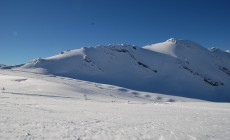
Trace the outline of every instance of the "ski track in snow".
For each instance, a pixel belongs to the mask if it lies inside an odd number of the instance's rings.
[[[0,93],[0,139],[24,140],[47,139],[89,140],[87,139],[110,140],[142,139],[145,140],[194,140],[198,139],[228,140],[230,136],[230,103],[197,102],[176,102],[172,103],[166,102],[152,102],[143,99],[120,95],[123,90],[117,90],[118,87],[109,87],[108,85],[98,84],[83,81],[73,80],[69,78],[54,77],[50,77],[19,72],[7,72],[1,71],[0,77],[6,78],[0,84],[8,84],[13,87],[7,87],[5,93]],[[18,84],[24,84],[33,78],[38,79],[52,86],[53,82],[59,86],[65,84],[71,87],[78,89],[76,95],[71,94],[68,96],[61,92],[67,91],[65,86],[56,89],[59,95],[49,93],[49,87],[44,91],[39,91],[35,93],[29,91],[36,87],[20,89],[15,86]],[[115,98],[102,92],[111,90],[111,94],[118,97],[115,102],[111,102]],[[84,92],[89,96],[90,100],[84,100],[83,96]],[[123,94],[127,94],[124,89]],[[127,102],[128,99],[132,102]]]
[[[156,102],[154,101],[157,100],[157,102],[164,101],[164,97],[166,101],[170,100],[171,96],[159,94],[155,94],[156,95],[151,98],[146,98],[142,97],[145,95],[150,95],[150,97],[154,94],[151,93],[141,92],[137,91],[133,91],[122,87],[118,87],[116,86],[103,84],[86,81],[79,80],[66,77],[63,77],[51,75],[44,75],[36,73],[31,72],[27,72],[15,70],[8,70],[6,71],[2,70],[1,69],[0,74],[8,75],[21,76],[29,78],[33,78],[38,79],[49,82],[59,83],[60,84],[69,86],[73,88],[77,91],[84,94],[85,93],[92,95],[99,95],[104,96],[110,98],[112,97],[115,100],[125,100],[134,101],[139,100],[137,101],[144,100],[144,101],[148,100],[152,102]],[[188,99],[180,97],[176,97],[176,99],[184,101],[185,99],[185,101]],[[68,96],[64,96],[64,98],[76,98],[76,96],[72,97],[72,95]],[[139,96],[133,94],[134,92],[138,94],[142,94],[143,96]],[[123,93],[125,92],[128,94],[129,91],[129,94],[126,98],[126,94]],[[93,99],[96,100],[100,100],[100,98],[96,98],[98,99]],[[159,97],[162,99],[157,99]],[[58,95],[53,95],[56,96],[60,96]],[[22,94],[24,93],[20,93],[18,94]],[[190,101],[193,99],[189,99]],[[27,94],[30,95],[31,93]],[[35,93],[32,94],[35,95]],[[63,96],[63,94],[60,95]]]
[[[2,94],[0,99],[1,103],[0,108],[1,112],[0,119],[0,138],[3,139],[182,139],[228,139],[229,135],[229,123],[230,109],[221,110],[221,104],[216,106],[220,106],[219,110],[213,109],[206,110],[204,109],[200,109],[201,103],[186,103],[190,108],[189,110],[185,107],[180,106],[180,103],[164,104],[137,104],[115,103],[107,103],[103,102],[67,99],[61,99],[41,97],[35,97],[31,96],[28,100],[28,96],[20,96],[8,94]],[[205,105],[210,105],[206,103]]]

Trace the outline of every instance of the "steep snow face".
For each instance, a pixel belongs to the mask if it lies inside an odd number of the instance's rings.
[[[164,42],[143,47],[143,48],[131,45],[118,45],[98,46],[94,48],[84,48],[62,52],[58,55],[42,59],[37,59],[25,64],[25,65],[12,69],[33,72],[37,72],[45,74],[52,74],[90,81],[115,85],[142,91],[154,92],[173,95],[202,99],[213,101],[230,101],[230,94],[228,93],[230,90],[230,59],[227,53],[209,50],[191,41],[183,40],[170,39]]]
[[[145,49],[152,51],[157,52],[171,56],[179,59],[183,58],[185,59],[190,57],[194,58],[195,55],[204,55],[199,53],[204,53],[206,56],[207,49],[204,48],[198,44],[195,43],[191,41],[185,40],[179,40],[172,38],[164,42],[150,45],[142,47]]]
[[[175,51],[177,40],[173,38],[172,38],[170,39],[169,39],[165,42],[154,44],[147,46],[144,47],[145,49],[157,52],[168,55],[173,57],[177,57],[175,53]]]
[[[230,57],[229,55],[220,50],[215,48],[207,49],[198,44],[191,41],[186,40],[182,40],[170,39],[165,42],[151,45],[143,47],[151,51],[157,52],[168,55],[169,56],[175,57],[176,60],[179,65],[185,69],[196,75],[198,75],[202,77],[209,77],[212,79],[216,79],[216,81],[222,81],[226,75],[224,77],[223,73],[221,73],[220,69],[222,70],[223,68],[229,71],[230,67],[230,62],[229,64]],[[228,78],[227,82],[228,80],[229,82],[229,77],[227,76]]]

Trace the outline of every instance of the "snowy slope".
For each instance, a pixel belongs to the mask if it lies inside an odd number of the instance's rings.
[[[104,101],[109,102],[118,100],[121,102],[125,102],[129,101],[136,102],[166,102],[187,101],[200,101],[198,100],[193,100],[188,98],[184,98],[173,96],[164,95],[155,93],[142,92],[128,89],[116,86],[85,81],[64,77],[48,75],[44,75],[25,72],[8,70],[0,70],[0,88],[5,87],[5,93],[17,95],[32,96],[39,96],[59,98],[83,99],[85,94],[90,100],[100,101]]]
[[[230,136],[230,108],[230,103],[218,103],[198,101],[190,99],[153,93],[140,92],[115,86],[84,81],[59,76],[45,75],[12,70],[0,70],[0,86],[5,88],[4,92],[0,91],[0,140],[38,140],[42,139],[49,140],[61,139],[70,140],[126,140],[130,139],[137,140],[153,140],[157,139],[172,140],[195,140],[197,139],[228,140]]]
[[[3,67],[5,67],[7,65],[1,64],[0,63],[0,68]]]
[[[230,104],[206,102],[173,96],[169,96],[160,94],[141,92],[127,89],[120,87],[78,80],[64,77],[31,73],[12,70],[0,70],[0,86],[6,89],[0,92],[0,139],[19,140],[31,140],[44,139],[48,140],[61,139],[71,140],[75,139],[80,140],[110,140],[117,139],[121,140],[132,139],[154,139],[177,140],[212,139],[215,140],[228,140],[230,136],[230,125],[229,121],[230,117]]]
[[[13,68],[15,70],[63,76],[83,80],[94,82],[114,85],[141,91],[149,92],[153,92],[171,95],[201,99],[212,101],[230,101],[230,94],[228,93],[230,90],[230,58],[228,53],[219,50],[213,49],[208,50],[200,45],[190,41],[183,40],[170,39],[164,42],[143,47],[143,48],[131,45],[118,45],[98,46],[94,48],[84,48],[63,52],[60,54],[52,57],[36,59],[21,66]]]

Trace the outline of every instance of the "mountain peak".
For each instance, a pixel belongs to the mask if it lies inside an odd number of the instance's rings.
[[[194,42],[193,41],[180,39],[171,38],[163,42],[154,44],[142,47],[144,48],[148,50],[149,50],[160,53],[168,55],[173,57],[184,56],[186,54],[191,55],[191,53],[195,53],[207,51],[207,49],[198,44]],[[193,51],[195,50],[199,51],[197,52]]]
[[[214,52],[222,52],[219,48],[211,47],[213,48],[209,48],[208,50]]]
[[[166,42],[176,43],[178,40],[174,38],[169,38],[171,39],[166,40]]]

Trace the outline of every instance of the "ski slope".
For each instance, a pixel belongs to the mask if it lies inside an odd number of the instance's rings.
[[[35,73],[12,70],[0,70],[0,86],[4,86],[6,90],[0,94],[0,139],[34,140],[41,139],[51,140],[56,139],[81,140],[112,140],[116,139],[123,140],[130,139],[145,140],[149,139],[170,140],[195,140],[197,139],[228,140],[230,136],[230,103],[216,103],[160,94],[136,91],[122,87],[79,80],[59,76],[47,75],[43,75]]]

